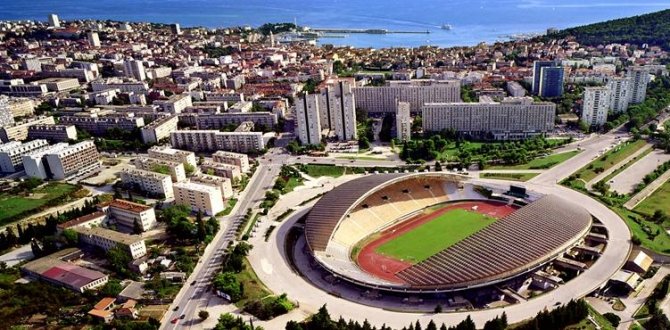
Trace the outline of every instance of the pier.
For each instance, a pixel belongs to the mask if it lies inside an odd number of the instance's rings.
[[[430,34],[430,31],[426,30],[427,31],[394,31],[386,29],[358,29],[336,28],[312,28],[311,31],[323,33],[348,34],[358,33],[359,34]]]

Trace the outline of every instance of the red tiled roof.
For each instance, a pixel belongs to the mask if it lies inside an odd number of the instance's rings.
[[[42,273],[43,276],[54,281],[60,282],[72,287],[79,288],[106,276],[106,275],[100,272],[69,264],[60,264],[62,265],[55,266]]]

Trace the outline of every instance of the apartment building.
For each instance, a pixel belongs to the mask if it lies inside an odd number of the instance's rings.
[[[425,103],[443,103],[460,102],[460,81],[456,80],[411,80],[409,81],[396,81],[388,82],[388,86],[376,87],[367,86],[365,87],[357,87],[353,89],[355,97],[355,108],[360,108],[369,113],[394,113],[396,110],[396,103],[397,101],[410,103],[410,111],[413,113],[419,113],[421,108]]]
[[[54,125],[56,120],[51,116],[45,116],[41,117],[29,118],[19,122],[16,122],[12,125],[0,127],[0,140],[3,142],[7,142],[11,140],[20,141],[26,140],[28,137],[28,131],[30,126],[44,124],[50,125]]]
[[[149,171],[165,174],[169,174],[171,177],[173,182],[178,182],[186,180],[186,175],[185,171],[184,164],[180,162],[176,162],[153,158],[139,157],[134,160],[133,164],[139,169]]]
[[[115,77],[104,79],[93,81],[91,83],[91,87],[94,92],[107,90],[112,89],[117,89],[121,92],[128,93],[147,94],[149,90],[149,87],[147,83],[142,81],[125,81]]]
[[[228,112],[233,113],[246,113],[251,111],[253,107],[253,102],[249,101],[239,101],[232,105],[228,110]]]
[[[239,167],[241,172],[246,173],[250,171],[250,168],[248,156],[245,154],[231,152],[225,151],[218,151],[212,155],[213,162],[235,165]]]
[[[35,98],[45,96],[48,92],[47,86],[33,83],[29,84],[19,84],[9,85],[8,88],[7,94],[11,96],[20,97],[24,97]]]
[[[133,130],[144,126],[144,119],[141,117],[93,117],[71,116],[64,116],[60,117],[60,124],[67,125],[75,125],[78,129],[86,131],[93,135],[100,136],[106,134],[110,129],[117,128],[126,131],[133,131]]]
[[[262,133],[258,132],[222,132],[211,130],[191,130],[189,131],[176,131],[171,133],[171,143],[173,147],[196,151],[213,151],[222,150],[247,153],[261,150],[265,148],[265,144],[263,138]]]
[[[454,130],[460,134],[482,139],[505,140],[522,139],[546,133],[554,129],[556,107],[554,103],[548,102],[533,102],[531,97],[524,98],[507,98],[500,102],[472,103],[428,103],[422,108],[423,130],[427,132],[439,132],[443,130]]]
[[[532,92],[534,95],[538,95],[542,97],[560,97],[563,93],[564,69],[560,65],[560,64],[553,61],[535,61],[533,65]]]
[[[146,80],[146,74],[144,66],[142,61],[132,59],[124,61],[123,66],[124,75],[129,78],[133,78],[139,81],[143,81]]]
[[[83,141],[52,153],[48,153],[44,157],[48,164],[53,179],[62,180],[73,176],[80,175],[96,170],[100,167],[99,154],[93,141]]]
[[[169,133],[178,129],[179,116],[172,116],[158,119],[141,128],[141,132],[144,143],[150,144],[154,144],[164,139],[169,138]]]
[[[4,144],[0,144],[0,171],[4,173],[13,173],[23,169],[22,156],[49,145],[46,140],[35,140],[24,143],[16,141],[12,141]]]
[[[589,126],[600,126],[606,123],[610,107],[610,89],[606,87],[586,87],[584,93],[582,111],[581,120]]]
[[[22,162],[24,170],[27,176],[46,180],[52,176],[51,170],[44,156],[51,153],[56,153],[68,147],[68,143],[58,143],[53,145],[49,145],[42,147],[22,156]]]
[[[220,189],[213,186],[191,182],[180,182],[173,185],[175,196],[175,204],[190,206],[193,211],[200,211],[211,216],[215,215],[223,211],[225,207]]]
[[[352,82],[344,80],[330,80],[325,83],[325,87],[320,90],[319,105],[320,122],[323,129],[327,129],[341,141],[357,140],[356,117],[356,104],[354,95],[352,91]]]
[[[53,125],[42,124],[36,125],[29,126],[28,131],[28,139],[45,139],[51,142],[65,142],[71,140],[77,140],[78,137],[76,127],[73,125],[58,125],[60,124]]]
[[[630,78],[629,104],[638,104],[644,102],[646,95],[647,86],[650,81],[650,69],[645,66],[635,66],[628,69],[627,73],[627,77]]]
[[[74,78],[48,78],[39,80],[34,83],[46,86],[48,91],[53,92],[62,92],[74,89],[81,87],[80,86],[78,79]]]
[[[407,141],[411,140],[411,130],[413,121],[410,115],[410,104],[407,102],[398,102],[396,114],[396,136],[398,140],[403,141]]]
[[[13,117],[20,117],[33,116],[35,107],[35,103],[32,99],[26,98],[9,98],[8,105]]]
[[[609,77],[607,83],[607,87],[610,92],[610,103],[609,108],[611,112],[616,113],[626,112],[629,104],[629,94],[631,91],[630,82],[631,84],[631,78],[627,77]]]
[[[109,229],[101,227],[96,227],[76,226],[69,228],[77,233],[80,244],[84,244],[100,248],[107,251],[118,246],[126,250],[133,260],[140,258],[146,255],[147,251],[144,239],[139,235],[131,235],[119,232]]]
[[[156,226],[157,222],[154,208],[149,206],[119,199],[117,199],[102,207],[105,211],[114,222],[128,228],[135,228],[136,223],[143,232],[151,229]]]
[[[222,195],[224,199],[228,199],[233,197],[233,192],[232,183],[231,179],[223,177],[205,174],[203,173],[198,173],[190,178],[190,181],[201,184],[213,186],[220,190]]]
[[[190,151],[186,151],[182,150],[174,149],[167,146],[154,146],[148,150],[148,154],[150,158],[160,159],[169,161],[182,163],[186,166],[187,164],[195,168],[197,164],[196,158],[194,153]]]
[[[8,96],[0,95],[0,127],[9,126],[13,124],[14,124],[14,116],[13,116],[9,106],[9,100]]]
[[[239,179],[241,175],[240,167],[236,165],[220,163],[205,162],[201,165],[201,169],[203,173],[224,177],[232,180]]]
[[[278,122],[277,115],[270,112],[265,112],[261,111],[259,112],[248,112],[232,113],[228,112],[224,113],[206,114],[198,114],[195,119],[197,128],[201,130],[215,129],[218,130],[231,125],[239,125],[244,122],[252,122],[257,126],[262,126],[271,131]]]
[[[511,97],[522,97],[526,96],[526,92],[525,88],[515,81],[508,81],[506,84],[507,91]]]
[[[166,100],[157,100],[153,102],[154,105],[158,105],[163,111],[168,112],[174,114],[178,114],[182,112],[186,107],[192,106],[192,97],[188,94],[177,94],[171,96]]]
[[[297,136],[300,142],[304,145],[317,145],[321,143],[322,130],[321,117],[319,107],[320,103],[318,94],[313,94],[303,93],[296,102],[295,111]]]
[[[170,175],[143,170],[126,168],[121,171],[121,181],[127,185],[156,196],[162,197],[166,199],[170,199],[174,197],[172,186],[173,181]]]

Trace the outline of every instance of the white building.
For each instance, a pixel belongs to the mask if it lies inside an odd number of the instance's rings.
[[[93,141],[89,140],[74,144],[60,150],[50,153],[45,154],[45,161],[47,162],[53,179],[58,180],[63,180],[71,177],[89,173],[96,170],[100,167],[99,154]]]
[[[44,158],[46,154],[58,152],[68,147],[68,143],[60,143],[49,146],[46,146],[22,156],[23,167],[27,176],[45,180],[49,178],[51,173],[50,169],[48,169],[48,165]]]
[[[554,129],[556,104],[549,102],[535,102],[529,97],[523,98],[506,98],[501,102],[459,103],[430,103],[423,106],[422,111],[422,122],[424,132],[439,132],[445,130],[453,130],[460,134],[483,139],[508,140],[521,139],[544,134]]]
[[[357,140],[356,117],[356,104],[350,81],[339,80],[337,81],[328,81],[326,86],[320,91],[319,104],[320,122],[322,129],[329,129],[340,141]]]
[[[11,173],[18,171],[22,168],[22,156],[49,145],[46,140],[35,140],[24,143],[16,141],[12,141],[4,144],[0,144],[0,172]]]
[[[106,212],[115,222],[128,228],[135,228],[135,224],[137,223],[142,231],[146,231],[152,229],[157,224],[155,212],[154,208],[152,207],[124,200],[116,199],[108,204],[106,207]]]
[[[170,133],[178,129],[179,116],[170,116],[162,119],[158,119],[146,125],[141,128],[141,132],[144,143],[149,144],[155,144],[160,142],[161,140],[169,138]]]
[[[80,243],[86,244],[100,248],[106,251],[119,246],[125,249],[134,260],[142,257],[146,255],[147,251],[144,239],[138,235],[131,235],[100,227],[96,227],[76,226],[71,228],[73,230],[78,233],[78,238]]]
[[[170,96],[167,100],[156,100],[153,104],[162,107],[163,111],[175,114],[181,113],[186,107],[192,106],[192,99],[191,95],[187,94],[178,94]]]
[[[143,81],[146,80],[146,75],[143,63],[142,61],[132,59],[124,61],[124,73],[126,77],[133,78],[139,81]]]
[[[607,83],[607,87],[610,91],[610,111],[616,113],[620,113],[626,111],[628,107],[629,103],[629,94],[631,91],[630,83],[632,78],[626,77],[610,77]]]
[[[460,81],[456,80],[412,80],[408,81],[390,81],[387,86],[377,87],[358,87],[353,89],[355,96],[356,108],[360,108],[370,113],[394,113],[396,110],[396,101],[409,102],[411,112],[419,112],[422,106],[426,103],[448,103],[461,101]]]
[[[202,172],[207,174],[219,176],[228,178],[232,180],[239,179],[241,178],[241,174],[240,169],[238,166],[230,164],[206,162],[201,165]]]
[[[412,119],[410,115],[410,104],[407,102],[398,102],[396,114],[396,137],[401,141],[406,141],[411,140],[411,135]]]
[[[198,151],[211,151],[222,150],[247,153],[263,150],[265,146],[262,132],[222,132],[211,130],[189,130],[187,131],[179,131],[171,132],[171,145],[176,148]]]
[[[159,159],[175,162],[179,162],[185,165],[189,165],[195,168],[197,164],[196,158],[194,153],[190,151],[180,150],[171,148],[167,146],[154,146],[148,150],[149,157]]]
[[[646,95],[647,86],[650,80],[649,68],[642,66],[636,66],[628,69],[627,76],[631,79],[630,83],[629,104],[638,104],[644,102]]]
[[[101,44],[98,33],[96,32],[90,31],[92,32],[87,33],[87,38],[90,46],[97,48],[101,47]]]
[[[245,154],[231,152],[225,151],[218,151],[211,156],[215,162],[235,165],[239,167],[241,172],[245,173],[249,172],[250,168],[248,156]]]
[[[49,26],[52,27],[57,28],[61,28],[60,23],[58,15],[54,14],[50,14],[48,17]]]
[[[296,126],[298,140],[304,145],[317,145],[321,143],[321,134],[322,128],[319,107],[319,95],[315,94],[311,94],[303,93],[296,103],[295,109],[296,113],[295,115],[297,124]]]
[[[606,123],[610,105],[610,90],[606,87],[586,87],[584,93],[581,120],[589,126],[600,126]]]
[[[221,212],[225,209],[222,195],[220,189],[213,186],[191,182],[183,182],[179,183],[175,183],[173,186],[175,197],[175,204],[186,205],[190,206],[192,210],[199,211],[212,216]]]
[[[139,157],[134,160],[133,164],[139,169],[149,171],[165,174],[169,174],[171,177],[173,182],[178,182],[186,180],[186,175],[183,163],[153,158]]]
[[[121,171],[121,181],[125,184],[151,194],[169,199],[174,197],[172,186],[173,181],[170,175],[163,174],[154,172],[136,169],[129,169],[127,168]]]
[[[220,190],[222,195],[224,199],[228,199],[234,196],[233,195],[232,180],[228,178],[199,173],[190,178],[190,181],[193,182],[213,186]]]
[[[506,85],[507,89],[508,92],[511,97],[522,97],[526,96],[526,92],[525,88],[515,81],[508,81]]]
[[[78,138],[76,127],[73,125],[51,125],[42,124],[36,125],[29,126],[28,131],[28,139],[45,139],[52,142],[65,142],[71,140],[77,140],[77,136]]]

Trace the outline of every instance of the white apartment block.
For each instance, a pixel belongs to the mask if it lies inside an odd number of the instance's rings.
[[[154,208],[152,207],[120,199],[116,199],[108,204],[106,207],[106,212],[115,222],[128,228],[135,228],[135,224],[137,223],[143,232],[151,229],[156,226],[157,222]]]
[[[401,141],[407,141],[411,140],[412,119],[410,115],[410,104],[407,102],[398,102],[396,114],[396,137]]]
[[[14,117],[10,109],[9,104],[9,100],[8,96],[0,95],[0,127],[8,126],[14,124]]]
[[[320,91],[319,104],[320,122],[323,129],[327,129],[334,133],[340,141],[357,140],[356,117],[356,104],[354,95],[352,91],[351,83],[347,81],[339,80],[337,81],[329,81],[326,87]]]
[[[50,146],[46,146],[33,151],[32,152],[22,156],[23,167],[27,176],[37,178],[44,180],[48,179],[51,175],[51,171],[44,157],[46,154],[58,152],[68,147],[68,143],[59,143]]]
[[[144,119],[141,117],[94,117],[72,116],[63,116],[59,118],[60,124],[67,125],[73,125],[80,129],[88,132],[94,135],[102,135],[106,134],[108,130],[115,128],[127,131],[133,131],[133,130],[144,126]]]
[[[522,97],[526,96],[526,92],[525,88],[515,81],[508,81],[506,85],[507,89],[508,92],[511,97]]]
[[[98,80],[91,82],[91,87],[94,92],[102,91],[112,89],[117,89],[124,93],[130,93],[147,94],[149,90],[149,87],[147,83],[142,81],[124,81],[115,77],[110,78]]]
[[[642,66],[636,66],[628,69],[627,76],[631,79],[630,83],[629,104],[638,104],[644,102],[646,95],[647,86],[650,80],[649,68]]]
[[[164,160],[160,159],[143,157],[139,157],[134,160],[133,164],[139,169],[149,171],[165,174],[169,174],[171,177],[173,182],[178,182],[186,180],[186,175],[183,163]],[[161,173],[164,171],[169,173]]]
[[[9,98],[9,108],[11,112],[13,117],[20,117],[29,116],[34,115],[35,103],[32,99],[26,98]]]
[[[139,81],[143,81],[146,80],[146,73],[144,67],[143,62],[138,60],[125,60],[124,63],[124,74],[126,77],[133,78]]]
[[[26,140],[28,137],[28,131],[30,126],[44,124],[50,125],[54,125],[55,123],[54,117],[50,116],[46,117],[41,117],[29,118],[23,121],[14,123],[13,125],[8,126],[0,127],[0,141],[7,142],[11,140],[20,141]]]
[[[22,156],[49,145],[46,140],[34,140],[24,143],[16,141],[12,141],[4,144],[0,144],[0,171],[6,173],[14,173],[22,168]]]
[[[239,167],[241,172],[245,173],[249,172],[250,168],[248,156],[245,154],[223,151],[218,151],[211,155],[214,162],[235,165]]]
[[[200,211],[208,215],[212,216],[224,210],[224,201],[220,189],[213,186],[191,182],[184,182],[180,183],[175,183],[173,186],[175,197],[175,204],[190,206],[193,211]]]
[[[49,26],[52,27],[56,28],[60,28],[60,22],[58,16],[55,14],[50,14],[48,17]]]
[[[529,97],[523,98],[506,98],[502,102],[472,103],[428,103],[422,108],[423,130],[427,132],[439,132],[445,130],[453,130],[461,134],[472,136],[477,138],[501,140],[522,139],[546,133],[554,129],[556,104],[549,102],[535,102]]]
[[[211,130],[190,130],[188,131],[176,131],[171,133],[171,143],[173,147],[178,148],[196,151],[213,151],[222,150],[247,153],[261,150],[265,148],[262,132],[222,132]]]
[[[412,80],[410,81],[395,81],[389,82],[389,85],[380,87],[358,87],[353,89],[355,97],[356,107],[363,109],[369,113],[394,113],[396,109],[396,101],[409,102],[411,112],[419,112],[422,106],[426,103],[447,103],[460,102],[460,81],[456,80]]]
[[[152,104],[160,106],[163,111],[175,114],[181,113],[186,107],[192,106],[192,99],[191,95],[187,94],[179,94],[170,96],[167,100],[156,100]]]
[[[278,121],[277,115],[270,112],[258,111],[260,112],[224,113],[202,114],[196,115],[195,121],[198,129],[203,130],[214,129],[218,130],[232,124],[238,125],[244,122],[252,122],[256,125],[260,126],[264,126],[269,129],[273,129]]]
[[[240,167],[231,164],[217,163],[206,162],[201,165],[202,172],[207,174],[219,176],[227,178],[233,180],[241,178],[241,174]]]
[[[121,171],[121,180],[124,184],[135,187],[142,191],[158,196],[164,197],[166,199],[170,199],[174,197],[172,186],[173,181],[170,175],[137,169],[128,169],[128,168]]]
[[[222,195],[224,199],[228,199],[234,196],[233,195],[232,180],[228,178],[217,176],[210,175],[202,173],[198,173],[190,178],[191,183],[192,182],[213,186],[220,190]]]
[[[600,126],[606,123],[610,105],[610,90],[605,87],[586,87],[584,93],[581,120],[590,126]]]
[[[610,77],[607,82],[607,87],[610,91],[610,104],[609,109],[614,113],[620,113],[626,111],[628,107],[629,103],[630,84],[631,80],[629,77]]]
[[[93,47],[97,48],[101,47],[101,44],[99,36],[97,32],[93,32],[93,31],[87,33],[87,39],[90,46]]]
[[[297,101],[295,107],[296,113],[295,115],[297,124],[296,127],[298,140],[304,145],[317,145],[321,143],[321,134],[322,128],[319,107],[319,95],[315,94],[311,94],[303,93]]]
[[[40,97],[45,96],[48,92],[47,86],[43,84],[42,85],[33,83],[29,84],[21,84],[11,85],[7,88],[9,89],[7,94],[11,96],[20,97]]]
[[[179,116],[170,116],[162,119],[158,119],[146,125],[141,128],[141,132],[144,143],[150,144],[154,144],[164,139],[169,138],[170,133],[177,130],[178,126]]]
[[[47,78],[34,82],[37,84],[42,85],[46,85],[48,91],[56,92],[60,92],[67,91],[73,89],[79,88],[80,86],[78,79],[74,78]]]
[[[100,167],[99,154],[93,141],[83,141],[52,153],[49,153],[44,156],[50,170],[53,179],[62,180],[77,175],[81,175],[95,170]]]
[[[76,226],[70,228],[79,234],[78,235],[79,242],[85,244],[97,247],[107,251],[118,246],[122,247],[129,253],[133,260],[140,258],[146,255],[147,251],[144,239],[138,235],[132,235],[126,234],[102,227],[96,227]]]
[[[28,139],[45,139],[52,142],[65,142],[71,140],[76,140],[78,136],[76,128],[74,125],[43,125],[33,125],[28,128]]]
[[[167,146],[154,146],[148,150],[148,154],[150,158],[160,159],[175,162],[179,162],[185,165],[190,165],[194,167],[198,166],[194,152],[181,150],[171,148]]]

